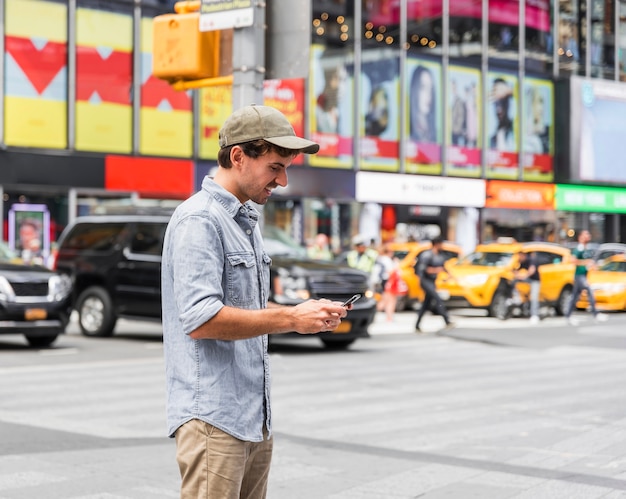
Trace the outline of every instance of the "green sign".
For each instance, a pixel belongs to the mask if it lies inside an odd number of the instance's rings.
[[[560,184],[556,185],[555,206],[556,210],[569,211],[594,212],[619,213],[626,213],[626,187],[616,188],[612,188],[589,186],[584,186],[564,185]]]

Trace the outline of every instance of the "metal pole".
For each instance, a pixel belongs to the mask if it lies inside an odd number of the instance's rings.
[[[263,85],[265,73],[265,13],[266,3],[258,0],[254,5],[254,21],[252,26],[234,29],[233,42],[233,83],[232,94],[233,110],[239,109],[247,105],[254,104],[262,105],[264,100],[263,95]]]

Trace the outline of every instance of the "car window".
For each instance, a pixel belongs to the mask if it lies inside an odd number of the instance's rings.
[[[166,224],[160,223],[137,223],[135,234],[131,242],[131,250],[133,253],[154,255],[161,255]]]
[[[394,253],[393,257],[396,258],[401,261],[407,256],[409,252],[406,250],[395,250]]]
[[[0,243],[0,261],[10,262],[15,260],[19,258],[18,257],[17,253],[13,252],[8,246],[3,243]]]
[[[79,224],[74,227],[63,242],[64,249],[79,250],[84,250],[107,251],[112,249],[119,240],[125,226],[125,224],[117,223],[100,223],[96,224]]]
[[[468,255],[460,261],[461,263],[466,265],[483,266],[506,266],[512,261],[513,253],[509,252],[475,252]]]
[[[266,225],[263,229],[264,244],[265,250],[270,256],[288,256],[301,259],[305,259],[307,255],[306,249],[297,243],[289,234],[275,226]]]
[[[600,267],[600,270],[606,271],[619,272],[626,272],[626,262],[618,261],[609,261],[611,262],[607,262]]]
[[[444,261],[447,261],[452,258],[456,258],[459,256],[458,253],[448,250],[441,250],[440,253],[441,255],[444,259]]]
[[[539,266],[547,264],[555,264],[563,262],[563,256],[559,254],[545,251],[537,251],[535,252],[537,264]]]

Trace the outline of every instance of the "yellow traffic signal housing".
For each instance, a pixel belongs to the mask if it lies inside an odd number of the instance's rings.
[[[232,72],[232,30],[218,31],[199,31],[199,24],[200,12],[191,10],[199,6],[199,2],[178,2],[175,7],[177,13],[167,14],[156,16],[153,21],[153,74],[158,78],[172,82],[183,80],[188,81],[210,78],[226,75]]]

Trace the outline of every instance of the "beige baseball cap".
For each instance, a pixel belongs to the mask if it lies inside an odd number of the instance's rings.
[[[220,148],[261,139],[280,147],[296,150],[309,154],[316,154],[319,150],[319,144],[309,140],[296,136],[295,131],[287,119],[281,112],[274,108],[266,106],[250,105],[237,110],[227,119],[219,132],[219,142]]]

